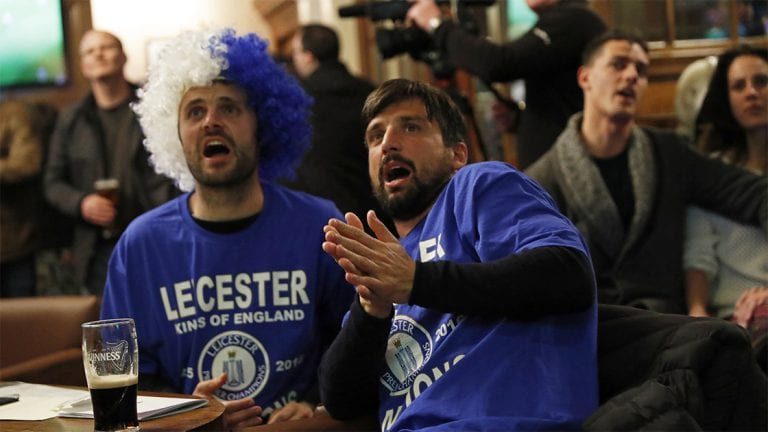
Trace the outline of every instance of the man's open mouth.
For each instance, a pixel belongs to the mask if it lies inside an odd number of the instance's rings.
[[[626,89],[619,90],[617,93],[622,96],[625,97],[635,99],[636,95],[634,90],[630,88],[624,88]]]
[[[398,159],[385,160],[382,170],[382,179],[385,186],[390,187],[396,187],[407,180],[413,174],[413,167],[407,161]]]
[[[213,140],[214,141],[207,142],[203,150],[203,156],[207,158],[214,157],[220,155],[226,155],[230,153],[229,147],[222,142],[223,141]]]
[[[406,177],[410,174],[410,170],[402,166],[398,166],[386,171],[385,179],[387,182],[397,180],[397,179]]]

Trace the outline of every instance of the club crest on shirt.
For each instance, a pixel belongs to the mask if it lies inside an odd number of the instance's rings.
[[[232,400],[257,396],[263,389],[269,377],[269,357],[260,341],[249,334],[239,331],[227,331],[212,338],[205,346],[198,361],[198,376],[200,380],[206,380],[218,377],[221,373],[226,372],[228,376],[227,382],[215,392],[216,397],[226,400]]]
[[[381,375],[381,383],[393,394],[407,392],[415,377],[430,357],[432,352],[432,340],[430,335],[423,327],[410,317],[400,315],[393,317],[392,328],[390,333],[385,356],[388,369]]]

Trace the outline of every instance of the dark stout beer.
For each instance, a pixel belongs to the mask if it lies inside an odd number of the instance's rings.
[[[117,376],[92,376],[89,382],[90,392],[94,415],[95,431],[110,431],[137,430],[139,425],[137,414],[137,376],[115,375]]]

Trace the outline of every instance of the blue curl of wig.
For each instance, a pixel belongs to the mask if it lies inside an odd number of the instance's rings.
[[[292,76],[291,76],[267,54],[267,43],[252,33],[237,38],[233,29],[226,29],[220,41],[228,47],[224,55],[227,66],[221,73],[224,78],[235,83],[245,91],[250,105],[257,114],[260,156],[260,176],[265,179],[284,178],[292,178],[295,174],[295,169],[304,153],[311,144],[311,127],[309,121],[309,108],[312,101]]]

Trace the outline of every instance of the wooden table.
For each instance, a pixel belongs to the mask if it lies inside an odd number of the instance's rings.
[[[140,428],[142,432],[155,431],[224,431],[223,418],[224,408],[223,404],[216,400],[210,400],[206,406],[179,414],[175,414],[155,419],[140,422]],[[4,420],[0,421],[0,431],[7,432],[27,431],[42,432],[93,432],[94,423],[92,419],[82,419],[54,417],[43,421],[20,421]],[[140,395],[152,396],[186,398],[193,398],[196,396],[177,394],[150,392],[139,392]]]
[[[325,412],[316,413],[313,418],[290,421],[266,425],[256,426],[244,429],[242,432],[336,432],[343,431],[366,432],[379,432],[380,430],[378,423],[375,417],[362,417],[357,419],[344,421],[334,420]]]

